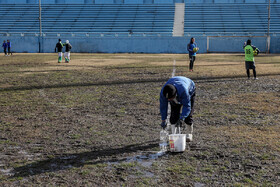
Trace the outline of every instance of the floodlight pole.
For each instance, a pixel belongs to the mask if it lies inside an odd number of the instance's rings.
[[[268,21],[267,36],[267,52],[265,53],[269,54],[270,50],[270,0],[269,0],[268,11]]]
[[[39,36],[39,53],[41,53],[41,46],[42,32],[41,16],[41,0],[39,0],[39,33],[40,31]]]

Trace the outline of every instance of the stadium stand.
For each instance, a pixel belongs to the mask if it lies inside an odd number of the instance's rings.
[[[128,33],[132,34],[143,33],[172,33],[173,26],[175,5],[136,5],[122,4],[100,5],[83,5],[85,4],[75,5],[71,4],[65,5],[42,5],[42,24],[43,32],[48,33],[52,32],[57,33],[69,33],[84,32],[89,33]],[[38,5],[29,5],[24,4],[20,5],[2,5],[0,8],[0,32],[39,32],[38,9]]]
[[[13,41],[15,51],[20,52],[53,52],[53,46],[59,37],[63,40],[69,39],[74,46],[80,46],[73,49],[73,52],[104,52],[108,53],[125,52],[154,53],[186,53],[186,44],[191,37],[195,37],[200,45],[200,53],[209,52],[242,52],[243,48],[238,45],[248,38],[253,38],[254,42],[257,46],[262,46],[261,51],[265,51],[269,50],[273,53],[280,53],[280,48],[279,44],[280,38],[280,4],[275,1],[271,5],[270,33],[267,36],[268,30],[267,18],[268,14],[268,3],[245,3],[245,1],[240,3],[224,3],[225,0],[203,0],[182,4],[183,8],[176,8],[177,20],[175,14],[175,9],[180,3],[187,0],[161,0],[157,1],[153,0],[132,0],[140,4],[129,4],[133,1],[127,0],[113,0],[110,2],[123,2],[110,4],[102,3],[108,0],[92,1],[83,1],[79,4],[74,0],[75,4],[60,4],[65,0],[45,0],[42,6],[42,35],[39,35],[39,8],[36,0],[29,1],[21,0],[29,3],[18,3],[8,4],[8,0],[0,0],[0,38],[2,41],[8,39]],[[230,44],[230,49],[226,49],[225,43]],[[163,2],[172,2],[167,5]],[[15,2],[20,0],[12,0]],[[218,45],[218,49],[214,48]]]
[[[174,18],[175,4],[112,4],[108,5],[104,4],[87,5],[83,4],[75,5],[71,4],[65,5],[60,4],[54,5],[42,5],[42,24],[44,33],[75,33],[79,32],[94,33],[128,33],[132,34],[143,33],[151,33],[168,34],[172,35],[173,24]],[[234,33],[267,33],[267,4],[211,4],[185,4],[185,21],[184,30],[185,34],[190,33],[217,33],[221,34]],[[38,5],[32,4],[2,4],[0,7],[0,32],[5,33],[20,32],[24,33],[33,32],[39,32],[38,9]],[[271,4],[271,19],[270,32],[280,32],[280,4]]]
[[[267,4],[185,4],[185,20],[184,33],[217,33],[221,34],[238,33],[244,34],[247,33],[253,34],[266,33],[268,28],[267,23],[268,15]],[[271,13],[270,32],[280,32],[280,4],[271,4]]]

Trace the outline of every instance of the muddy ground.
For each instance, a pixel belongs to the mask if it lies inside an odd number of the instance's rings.
[[[232,61],[222,60],[225,55],[201,55],[196,62],[194,72],[188,72],[185,55],[143,55],[119,54],[73,55],[71,64],[56,64],[56,54],[32,55],[18,55],[10,58],[0,57],[0,170],[0,186],[197,186],[280,186],[280,180],[280,76],[279,57],[269,56],[258,64],[259,70],[259,80],[247,79],[244,72],[243,55],[232,55]],[[160,89],[171,75],[174,67],[176,67],[176,74],[192,78],[196,84],[197,92],[194,120],[194,141],[188,144],[185,153],[175,153],[158,154],[159,148],[160,115],[158,102]],[[174,59],[177,63],[173,67]]]

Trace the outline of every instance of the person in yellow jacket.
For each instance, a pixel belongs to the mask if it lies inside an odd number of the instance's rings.
[[[256,77],[256,70],[254,58],[254,54],[259,54],[260,50],[256,47],[252,45],[251,44],[251,40],[247,40],[247,42],[245,42],[243,48],[244,48],[245,56],[245,63],[246,71],[248,79],[250,79],[250,71],[248,70],[252,69],[253,71],[254,78],[255,80],[259,78]]]

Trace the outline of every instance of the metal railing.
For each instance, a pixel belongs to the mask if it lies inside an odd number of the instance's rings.
[[[127,32],[77,32],[70,33],[72,32],[42,32],[42,37],[99,37],[97,38],[104,37],[173,37],[172,32],[135,32],[131,33]],[[209,36],[228,36],[232,37],[237,36],[259,36],[266,37],[268,32],[223,32],[225,33],[219,32],[185,32],[183,37],[198,36],[204,37]],[[40,37],[40,32],[0,32],[0,36],[7,37],[13,36],[22,37]],[[270,32],[269,35],[272,36],[280,36],[280,32]]]

